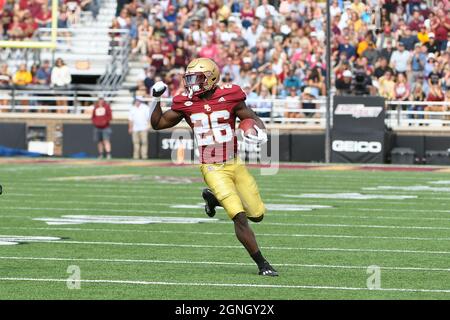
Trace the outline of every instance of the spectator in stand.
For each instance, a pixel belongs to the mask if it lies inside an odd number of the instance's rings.
[[[130,110],[129,119],[129,127],[128,131],[131,136],[132,134],[133,150],[133,159],[148,159],[148,132],[150,125],[149,118],[150,120],[150,109],[148,105],[144,103],[143,98],[138,95],[135,100],[134,104]]]
[[[403,101],[407,101],[409,99],[410,95],[410,87],[407,81],[407,79],[404,73],[398,73],[397,75],[397,79],[395,83],[394,90],[395,96],[395,100]]]
[[[20,19],[18,15],[14,15],[12,19],[12,23],[10,24],[9,25],[7,33],[10,40],[23,40],[25,36],[25,34],[22,28],[22,23],[21,25]]]
[[[261,3],[261,5],[257,7],[255,12],[255,16],[262,20],[264,20],[268,18],[277,16],[278,14],[274,6],[270,5],[268,0],[262,0]]]
[[[80,4],[80,7],[82,11],[90,11],[94,20],[97,20],[97,18],[100,8],[100,0],[82,0]]]
[[[94,126],[94,142],[97,143],[98,154],[98,158],[101,159],[105,157],[105,154],[107,159],[111,159],[111,138],[112,130],[110,126],[110,123],[112,119],[112,111],[110,105],[105,101],[104,96],[100,96],[98,100],[94,105],[91,119]]]
[[[287,76],[283,81],[284,93],[281,94],[283,95],[287,95],[286,90],[291,91],[289,90],[294,89],[297,93],[298,95],[302,94],[300,90],[304,85],[300,78],[295,74],[295,69],[290,67]]]
[[[212,35],[208,36],[206,45],[200,48],[198,55],[200,57],[213,59],[211,60],[217,60],[217,59],[219,55],[219,49],[217,45],[214,41]]]
[[[256,114],[260,117],[263,118],[270,118],[272,110],[273,104],[270,97],[268,89],[263,87],[261,90],[256,104],[257,108]]]
[[[436,60],[435,59],[433,63],[433,67],[432,71],[428,74],[428,87],[430,88],[433,86],[437,86],[442,87],[442,79],[443,75],[441,71],[440,70],[440,65],[438,61]]]
[[[438,84],[431,84],[428,93],[426,100],[426,101],[435,102],[444,101],[445,97],[445,95],[440,85]],[[428,112],[442,112],[447,110],[446,106],[444,105],[433,105],[435,104],[426,106],[424,110]],[[429,119],[433,119],[438,118],[442,119],[444,117],[440,116],[434,117],[427,116],[424,118]]]
[[[368,62],[368,65],[373,66],[374,66],[380,54],[377,50],[374,43],[371,41],[369,41],[367,49],[363,52],[362,56],[366,58]]]
[[[30,11],[26,11],[24,16],[23,18],[23,22],[21,25],[22,30],[23,34],[23,39],[25,40],[31,40],[35,32],[38,28],[38,23],[35,22],[35,21],[29,12]]]
[[[60,58],[58,58],[55,63],[54,67],[52,68],[51,75],[51,84],[54,88],[59,89],[65,89],[70,85],[72,80],[69,68],[65,65],[64,61]],[[67,101],[62,96],[62,99],[57,100],[56,103],[58,107],[57,113],[67,113]]]
[[[225,72],[223,77],[222,82],[225,84],[231,84],[233,83],[233,79],[230,73],[231,72]]]
[[[144,19],[141,25],[139,25],[138,30],[138,38],[136,46],[131,50],[134,55],[138,53],[142,55],[147,55],[149,38],[151,34],[152,29],[150,27],[147,19]]]
[[[415,83],[419,77],[423,76],[425,64],[426,64],[427,57],[426,53],[422,51],[422,46],[420,43],[416,43],[415,46],[414,50],[408,62],[408,68],[411,72],[410,75],[410,83]]]
[[[322,74],[322,70],[318,67],[316,67],[312,69],[307,77],[306,84],[309,88],[310,87],[314,94],[313,95],[317,97],[317,96],[326,94],[325,93],[325,82],[324,78]]]
[[[31,72],[27,70],[27,67],[25,63],[21,63],[19,67],[13,78],[13,83],[18,86],[25,86],[32,83],[32,76]]]
[[[425,25],[423,24],[421,24],[418,31],[417,36],[418,41],[422,44],[424,44],[428,43],[429,39],[429,34]]]
[[[66,5],[61,5],[59,11],[57,23],[59,35],[65,38],[65,42],[66,41],[68,45],[71,45],[71,33],[63,30],[61,29],[66,29],[69,27],[68,24],[68,9]]]
[[[397,50],[393,52],[393,53],[390,60],[390,65],[396,73],[404,73],[407,71],[408,67],[408,63],[410,56],[410,52],[406,50],[405,49],[405,45],[401,42],[399,42],[398,45]]]
[[[36,16],[35,20],[40,28],[51,28],[52,16],[52,15],[51,11],[46,3],[42,5],[42,8]]]
[[[318,108],[318,104],[312,101],[318,98],[315,94],[315,91],[310,88],[311,87],[306,87],[301,97],[302,99],[302,108],[304,112],[305,117],[312,117],[316,118],[320,117],[320,113],[309,112],[305,112],[306,110],[310,111],[319,109]]]
[[[6,111],[10,108],[6,107],[10,105],[9,101],[9,90],[6,90],[5,87],[8,88],[12,82],[12,78],[10,73],[8,69],[8,65],[4,62],[0,67],[0,112],[5,111]]]
[[[347,34],[345,37],[344,35],[343,42],[340,44],[339,45],[338,50],[339,54],[344,52],[346,55],[346,59],[351,62],[352,62],[355,60],[356,56],[356,50],[354,46],[350,43],[350,38]]]
[[[36,84],[45,85],[50,85],[51,73],[51,69],[49,60],[44,60],[41,66],[37,69],[35,77],[36,79]]]
[[[349,70],[345,70],[342,75],[342,77],[336,80],[335,84],[338,96],[339,95],[348,95],[353,93],[352,80],[352,76],[353,78],[352,72]]]
[[[276,76],[273,71],[269,68],[264,71],[264,75],[261,79],[259,85],[261,90],[264,88],[268,90],[271,93],[272,97],[275,97],[277,93],[277,89],[278,81]]]
[[[380,55],[384,57],[387,61],[391,61],[391,57],[394,51],[394,43],[393,39],[388,39],[386,42],[386,46],[383,47],[380,51]]]
[[[410,101],[420,102],[425,101],[425,96],[421,82],[421,81],[418,80],[423,80],[423,75],[422,78],[417,78],[418,82],[415,82],[414,87],[411,93],[410,97]],[[418,111],[423,112],[425,107],[424,105],[418,104],[414,104],[416,105],[411,105],[408,110],[411,111]],[[418,119],[422,119],[424,118],[423,114],[415,114],[415,115],[408,117],[411,118]]]
[[[81,11],[80,4],[81,0],[64,0],[68,10],[67,14],[68,16],[68,21],[69,25],[73,25],[78,23],[80,19]]]
[[[436,54],[439,50],[439,44],[436,42],[435,35],[433,32],[428,33],[428,35],[429,40],[428,41],[425,45],[427,46],[427,50],[429,53],[433,53]]]
[[[389,100],[393,100],[395,97],[395,89],[394,91],[395,86],[395,82],[393,78],[393,76],[390,70],[386,70],[383,76],[380,77],[378,81],[379,88],[378,89],[378,94],[383,97],[384,97]]]
[[[419,32],[420,30],[420,28],[423,23],[423,17],[421,16],[419,11],[418,8],[414,10],[409,22],[408,26],[408,30]]]
[[[257,93],[253,91],[252,90],[250,85],[248,84],[246,84],[241,87],[246,95],[246,102],[249,107],[253,109],[257,108],[258,98],[259,98]]]
[[[300,118],[304,115],[299,111],[301,107],[301,106],[299,97],[295,88],[291,88],[289,91],[289,95],[285,98],[285,113],[284,117],[287,118]]]

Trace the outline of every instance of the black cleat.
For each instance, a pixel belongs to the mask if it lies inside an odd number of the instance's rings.
[[[215,207],[220,205],[218,201],[210,189],[206,188],[202,190],[202,196],[205,201],[205,210],[206,214],[210,217],[214,217],[216,213]]]
[[[273,277],[278,276],[278,273],[267,261],[260,269],[258,274],[264,276],[269,276]]]

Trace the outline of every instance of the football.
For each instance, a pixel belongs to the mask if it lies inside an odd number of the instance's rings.
[[[257,133],[254,127],[256,125],[257,125],[255,120],[248,118],[243,120],[242,120],[239,125],[239,129],[242,130],[243,134],[246,136],[249,134],[256,135]]]

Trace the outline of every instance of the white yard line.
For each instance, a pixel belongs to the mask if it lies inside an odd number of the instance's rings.
[[[65,196],[72,196],[77,198],[107,199],[125,199],[129,201],[131,199],[135,200],[140,199],[148,200],[153,199],[173,199],[174,195],[165,193],[165,194],[156,195],[152,194],[146,195],[136,195],[138,194],[124,195],[122,191],[120,194],[109,194],[105,192],[101,194],[82,194],[78,193],[74,194],[73,193],[65,194]],[[441,201],[445,200],[450,201],[450,197],[446,198],[436,197],[438,198],[427,197],[427,198],[390,201],[382,201],[383,205],[408,206],[412,206],[422,204],[424,200],[437,200]],[[301,199],[301,202],[297,199],[282,198],[264,197],[265,202],[302,204],[312,202],[318,199]],[[359,200],[333,199],[320,199],[321,202],[327,204],[332,203],[347,204],[361,204],[369,202],[379,201],[379,199]],[[4,200],[11,201],[14,200],[8,198],[16,197],[20,198],[24,197],[33,198],[40,198],[47,197],[49,195],[37,194],[4,192]],[[182,200],[191,200],[202,201],[200,194],[198,197],[194,196],[183,196]],[[52,191],[45,188],[45,192],[53,192],[57,193],[62,191],[60,190],[56,190]],[[41,201],[47,203],[54,200],[51,199],[46,200]],[[448,204],[436,204],[444,207],[448,207]],[[146,204],[151,205],[151,202],[139,202],[142,204]],[[379,209],[383,211],[387,209]]]
[[[90,258],[72,258],[50,257],[31,257],[9,256],[0,256],[0,260],[39,261],[60,261],[97,262],[141,264],[143,263],[154,264],[177,264],[200,265],[222,265],[245,266],[254,266],[254,263],[232,262],[210,261],[200,261],[178,260],[162,260],[140,259],[112,259]],[[344,265],[309,264],[285,263],[276,264],[275,262],[274,266],[287,267],[312,268],[348,269],[361,269],[366,270],[368,266]],[[405,271],[417,271],[450,272],[450,268],[411,267],[387,266],[379,266],[382,270]]]
[[[220,248],[231,249],[237,249],[242,250],[242,246],[220,245],[204,245],[184,244],[162,243],[146,243],[124,242],[91,241],[81,241],[63,240],[55,242],[53,241],[47,241],[43,240],[38,243],[65,244],[96,245],[121,246],[133,246],[154,247],[177,248],[189,248],[210,249],[208,248],[216,249]],[[339,252],[360,252],[367,253],[371,252],[386,253],[397,253],[416,254],[445,255],[450,254],[450,251],[413,250],[401,249],[381,249],[359,248],[329,248],[315,247],[317,248],[309,247],[288,247],[266,246],[261,246],[261,248],[267,250],[290,251],[319,251],[328,252],[332,251]]]
[[[95,183],[98,181],[85,181],[85,183],[61,182],[48,182],[42,183],[19,181],[9,185],[9,189],[13,190],[17,189],[22,190],[35,190],[39,191],[50,190],[61,191],[61,189],[68,189],[72,190],[76,189],[81,190],[100,188],[105,191],[112,191],[117,190],[121,192],[130,192],[156,190],[168,190],[181,189],[179,191],[184,191],[189,192],[190,189],[200,189],[204,187],[204,182],[180,183],[163,183],[150,180],[150,183],[139,182],[131,183],[116,181],[105,181],[105,183]],[[295,193],[304,192],[309,193],[314,192],[329,193],[333,193],[339,190],[342,192],[342,182],[334,186],[327,183],[320,185],[313,186],[309,185],[297,185],[291,188],[285,182],[279,183],[272,181],[263,182],[259,180],[258,184],[260,189],[264,191],[279,192],[282,190],[289,193]],[[448,188],[443,188],[435,187],[435,189],[425,190],[419,190],[421,195],[426,194],[449,194]],[[354,192],[360,191],[364,186],[360,183],[353,185],[346,185],[347,191],[356,190]],[[407,190],[401,189],[397,191],[408,195],[412,192],[418,192],[418,190]],[[375,189],[370,191],[378,192],[387,191],[383,189]],[[366,187],[368,188],[378,188],[377,187]],[[367,192],[370,190],[364,190]]]
[[[3,209],[7,209],[12,210],[14,209],[19,210],[23,210],[42,211],[42,214],[45,214],[49,212],[56,211],[71,211],[94,212],[98,215],[102,215],[98,212],[115,212],[122,213],[126,212],[133,213],[156,214],[195,214],[195,212],[188,213],[181,211],[155,211],[132,209],[118,209],[96,208],[80,208],[68,207],[62,208],[56,207],[58,208],[44,207],[37,207],[9,206],[11,207],[2,206]]]
[[[170,210],[163,210],[153,211],[138,209],[121,209],[99,208],[58,207],[39,207],[17,206],[2,206],[3,209],[13,210],[42,211],[43,213],[48,213],[54,211],[67,211],[71,212],[75,211],[88,212],[94,212],[99,215],[99,212],[113,212],[122,213],[126,212],[130,213],[155,214],[198,214],[204,210],[200,207],[197,209],[175,208],[171,208],[169,204],[165,203],[153,203],[152,205],[168,206]],[[379,216],[336,215],[327,215],[319,213],[315,215],[301,213],[303,211],[297,211],[290,213],[281,213],[277,212],[267,214],[272,218],[283,217],[302,217],[325,218],[348,218],[352,219],[403,220],[418,220],[441,221],[450,221],[450,214],[448,218],[438,217],[411,217]],[[355,211],[384,212],[388,211],[392,212],[421,213],[450,213],[450,210],[433,210],[411,209],[389,209],[389,210],[374,208],[348,208],[347,211]],[[319,208],[318,210],[342,209],[346,208]],[[75,201],[71,202],[65,202],[61,201],[61,203],[80,203]],[[104,202],[104,206],[109,206],[109,202]],[[124,203],[120,206],[129,206]],[[94,202],[91,204],[102,204]],[[194,211],[187,212],[192,209]],[[85,204],[90,204],[88,203],[82,202]]]
[[[135,234],[137,233],[178,234],[208,236],[226,236],[235,237],[235,233],[217,232],[211,232],[167,230],[143,230],[121,229],[82,228],[77,228],[69,227],[65,228],[41,227],[0,227],[0,229],[11,230],[35,230],[58,231],[70,231],[93,232],[129,233]],[[326,238],[349,239],[373,239],[388,240],[421,241],[450,241],[450,237],[424,237],[380,236],[368,236],[346,235],[339,235],[327,234],[323,235],[319,234],[299,234],[277,233],[258,233],[258,237],[277,237],[281,238],[285,237],[312,238]]]
[[[277,213],[269,214],[275,217],[279,216],[288,217],[299,215],[303,217],[326,218],[374,219],[381,220],[413,220],[450,221],[450,214],[448,218],[436,217],[409,217],[387,216],[367,216],[345,215],[326,215],[322,214],[310,215],[299,212],[285,213]],[[83,204],[88,205],[102,205],[110,207],[124,206],[128,207],[133,206],[144,207],[145,205],[152,206],[166,206],[171,209],[180,210],[178,211],[157,211],[160,213],[171,213],[175,214],[180,213],[186,214],[186,208],[172,208],[170,203],[164,202],[133,203],[125,202],[118,203],[116,202],[107,202],[83,201]],[[398,212],[405,212],[409,213],[414,212],[427,213],[431,212],[440,213],[450,213],[450,210],[432,210],[410,209],[389,209],[389,211]],[[148,213],[152,214],[157,212],[149,212],[148,210],[122,209],[112,209],[102,208],[101,211],[120,212],[133,212]],[[92,211],[92,209],[72,207],[70,208],[47,208],[47,210],[82,211]],[[373,208],[352,208],[348,211],[364,211],[385,212],[388,210]],[[65,201],[51,200],[51,204],[80,204],[80,201]],[[29,207],[17,207],[11,206],[2,208],[29,210],[44,210],[43,208]],[[49,203],[49,200],[37,200],[32,203]],[[8,199],[2,199],[2,202],[17,202],[16,200]],[[337,209],[335,208],[320,208],[321,210],[326,209]],[[200,206],[198,212],[203,211]]]
[[[416,230],[450,230],[450,227],[443,227],[421,226],[408,226],[386,225],[379,225],[349,224],[318,224],[308,223],[270,222],[264,222],[262,226],[272,226],[295,227],[309,227],[332,228],[363,228],[386,229],[393,229]],[[19,216],[10,214],[12,215],[0,215],[0,218],[29,219],[39,218],[36,216]],[[216,221],[211,224],[230,224],[230,221]],[[173,212],[169,212],[160,211],[157,213],[155,212],[150,214],[171,213]],[[91,210],[96,212],[97,215],[103,215],[95,210]],[[45,211],[49,213],[49,210]],[[190,214],[189,212],[184,214]]]
[[[349,287],[327,286],[299,285],[279,285],[259,284],[225,283],[214,283],[192,282],[177,282],[155,281],[133,280],[120,280],[98,279],[80,279],[79,283],[91,283],[114,284],[141,285],[166,286],[175,286],[214,287],[226,287],[249,288],[292,289],[328,290],[364,291],[383,292],[383,291],[390,292],[439,293],[449,294],[450,290],[442,289],[426,289],[404,288],[387,288],[371,289],[360,287]],[[65,279],[39,278],[29,278],[1,277],[0,281],[14,281],[43,282],[64,282],[66,283],[71,280]]]

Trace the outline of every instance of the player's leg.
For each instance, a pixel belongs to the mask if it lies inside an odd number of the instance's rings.
[[[265,212],[265,207],[260,195],[258,187],[256,182],[253,176],[249,172],[244,164],[238,161],[235,166],[235,180],[236,188],[243,204],[248,219],[254,222],[259,222],[263,220]]]
[[[225,165],[202,165],[201,169],[206,183],[220,204],[226,211],[229,217],[233,220],[235,228],[235,232],[238,239],[248,251],[250,255],[258,266],[260,275],[277,276],[277,273],[263,257],[258,247],[255,236],[248,223],[244,207],[237,191],[235,182],[236,168],[236,164],[229,164]]]
[[[220,206],[224,207],[231,220],[237,213],[245,211],[243,207],[234,184],[232,171],[227,170],[227,165],[211,164],[203,164],[201,169],[205,183],[207,184],[209,188],[203,190],[202,195],[206,203],[205,210],[208,215],[212,217],[215,213],[214,206]]]
[[[249,226],[247,217],[245,212],[238,213],[233,219],[235,230],[235,234],[238,239],[247,250],[249,254],[258,266],[259,270],[259,275],[270,276],[278,276],[277,272],[269,263],[263,256],[258,246],[255,235],[253,231]]]
[[[205,202],[205,213],[210,217],[214,217],[216,213],[215,207],[220,206],[219,202],[210,188],[204,188],[202,192],[202,196]]]
[[[245,218],[254,222],[260,222],[263,220],[265,212],[265,207],[260,196],[256,182],[252,175],[250,174],[244,164],[239,161],[237,161],[235,165],[235,185],[241,200],[245,209]],[[260,275],[278,276],[277,272],[262,255],[259,249],[255,251],[249,251],[249,253],[258,266]],[[253,235],[254,240],[256,244],[256,239],[247,222],[247,225]],[[243,225],[243,220],[239,222]],[[249,231],[245,231],[249,235]],[[248,238],[251,242],[250,238]]]

